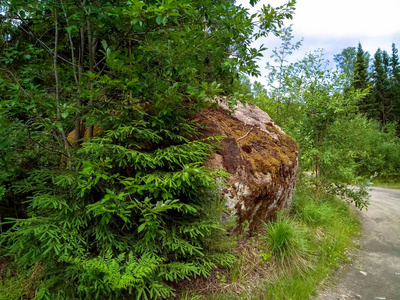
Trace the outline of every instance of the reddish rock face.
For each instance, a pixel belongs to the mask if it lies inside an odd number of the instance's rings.
[[[290,204],[294,190],[298,165],[298,145],[291,137],[283,132],[271,119],[266,113],[254,105],[248,103],[245,108],[240,102],[235,108],[233,113],[229,113],[228,107],[220,101],[218,109],[212,108],[205,110],[197,115],[197,121],[204,126],[203,133],[207,136],[227,136],[222,142],[221,149],[210,158],[206,165],[210,167],[216,167],[225,168],[231,175],[228,185],[222,188],[222,193],[226,200],[232,215],[236,215],[237,219],[236,225],[233,229],[233,233],[240,233],[243,229],[242,224],[247,221],[250,231],[255,231],[261,227],[263,222],[275,218],[277,210],[286,207]]]

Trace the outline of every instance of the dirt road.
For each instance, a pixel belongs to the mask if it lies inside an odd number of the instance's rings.
[[[370,205],[367,211],[360,212],[362,225],[362,236],[360,240],[360,249],[356,255],[355,259],[349,264],[344,266],[334,277],[339,278],[339,283],[331,286],[326,290],[319,293],[318,300],[335,299],[400,300],[400,190],[381,188],[373,188],[371,194]]]

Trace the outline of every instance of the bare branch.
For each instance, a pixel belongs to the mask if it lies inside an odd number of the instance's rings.
[[[28,131],[28,136],[29,140],[30,140],[35,143],[42,148],[52,152],[55,153],[61,154],[62,155],[68,158],[68,157],[69,156],[64,153],[60,151],[49,148],[45,146],[31,137],[31,133],[29,129]]]
[[[14,81],[18,84],[20,88],[27,97],[31,99],[31,96],[27,93],[18,80],[15,76],[11,71],[6,69],[0,68],[0,70],[4,71],[10,74]]]
[[[16,12],[15,14],[22,23],[28,28],[29,28],[29,31],[27,30],[22,26],[18,27],[20,28],[26,33],[37,40],[45,49],[47,51],[53,56],[54,56],[54,52],[39,38],[31,31],[29,26]],[[60,59],[69,64],[71,64],[71,62],[66,59],[62,57],[57,55],[59,59]]]

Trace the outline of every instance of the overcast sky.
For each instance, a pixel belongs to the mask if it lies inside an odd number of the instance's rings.
[[[297,0],[296,9],[293,19],[288,21],[287,25],[293,24],[294,43],[304,37],[303,45],[293,57],[293,59],[302,58],[306,52],[312,51],[322,47],[325,50],[326,56],[329,60],[333,61],[333,55],[340,53],[342,49],[352,46],[355,48],[360,40],[363,47],[364,51],[368,51],[372,57],[379,47],[391,54],[391,45],[394,41],[396,48],[400,50],[400,0]],[[263,44],[269,49],[260,62],[260,70],[265,75],[265,62],[269,60],[270,50],[279,45],[281,41],[272,37],[268,37],[260,41],[256,41],[255,45]],[[259,10],[263,3],[279,6],[288,2],[284,0],[261,0],[255,8],[251,8],[249,4],[249,0],[238,0],[237,3],[249,8],[251,13]],[[262,78],[256,80],[263,82]]]

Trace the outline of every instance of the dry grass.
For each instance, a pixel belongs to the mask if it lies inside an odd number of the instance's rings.
[[[235,296],[244,295],[253,295],[259,293],[262,286],[262,282],[274,280],[277,276],[277,263],[265,253],[265,245],[261,238],[259,237],[244,238],[239,241],[234,253],[239,259],[232,265],[230,269],[214,269],[208,278],[198,278],[179,282],[179,285],[174,286],[177,296],[175,299],[220,299],[221,295],[227,295],[230,300]]]

